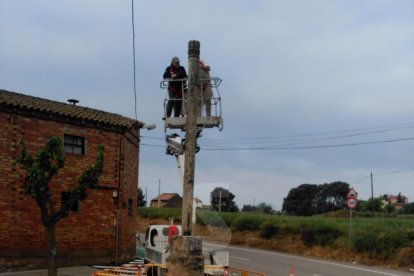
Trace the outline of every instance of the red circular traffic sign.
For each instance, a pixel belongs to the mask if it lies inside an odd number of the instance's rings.
[[[353,198],[349,198],[346,200],[346,204],[348,208],[352,209],[356,208],[357,204],[357,199]]]

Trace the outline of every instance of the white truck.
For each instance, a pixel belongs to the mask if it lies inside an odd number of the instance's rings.
[[[154,264],[154,267],[150,268],[147,275],[151,276],[154,275],[166,275],[166,260],[170,253],[170,238],[176,236],[182,236],[182,231],[181,226],[177,225],[151,225],[146,229],[145,240],[145,248],[144,257],[145,263]],[[229,257],[228,252],[223,250],[212,250],[202,247],[204,259],[204,275],[228,275]]]

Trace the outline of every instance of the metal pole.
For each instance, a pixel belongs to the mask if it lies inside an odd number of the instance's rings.
[[[188,48],[189,67],[188,90],[188,96],[187,101],[188,105],[187,114],[186,131],[185,156],[184,173],[183,194],[182,225],[183,235],[189,236],[192,235],[192,221],[194,184],[195,166],[195,151],[197,139],[197,131],[196,122],[197,116],[196,91],[198,87],[199,79],[199,67],[200,45],[200,41],[189,41]]]
[[[352,208],[350,208],[350,212],[349,227],[349,249],[351,249],[352,232]]]

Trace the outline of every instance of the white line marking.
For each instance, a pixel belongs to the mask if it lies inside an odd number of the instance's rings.
[[[240,259],[241,260],[250,261],[250,259],[238,257],[233,256],[229,256],[229,258]]]

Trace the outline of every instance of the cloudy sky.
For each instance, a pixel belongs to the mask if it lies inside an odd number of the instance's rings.
[[[306,0],[282,1],[278,0],[144,1],[134,0],[136,81],[138,121],[157,124],[157,130],[143,131],[140,161],[140,186],[147,191],[149,200],[157,195],[159,182],[162,191],[183,193],[174,157],[165,154],[163,117],[163,101],[166,92],[159,87],[163,72],[173,56],[179,56],[188,69],[188,41],[199,40],[201,44],[201,55],[212,67],[211,74],[223,80],[220,90],[222,101],[224,128],[221,132],[216,128],[204,130],[199,142],[201,149],[196,158],[196,196],[208,203],[210,191],[219,185],[235,193],[237,205],[265,202],[279,210],[289,190],[303,183],[320,184],[343,180],[355,188],[363,200],[371,196],[370,172],[373,172],[374,196],[402,193],[414,202],[414,2],[410,0],[387,1],[379,0]],[[132,6],[130,0],[36,0],[0,0],[0,88],[58,101],[77,98],[80,105],[116,113],[135,118],[133,63]]]

